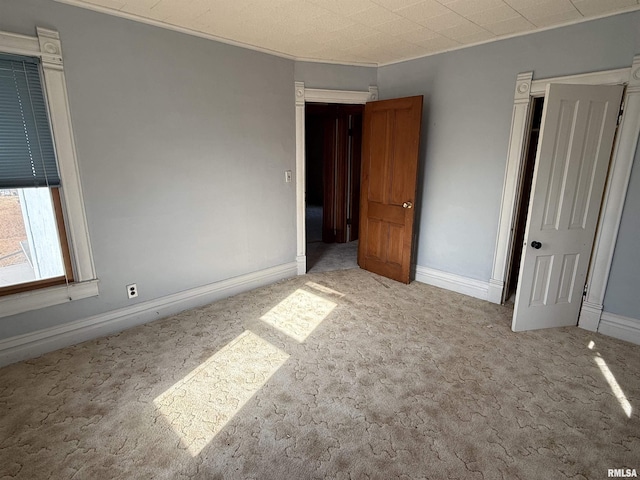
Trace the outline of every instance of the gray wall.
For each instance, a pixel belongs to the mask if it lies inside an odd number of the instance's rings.
[[[640,320],[640,144],[636,153],[623,213],[617,242],[604,303],[604,311]]]
[[[101,283],[99,297],[0,319],[0,339],[44,328],[296,260],[295,184],[284,182],[284,170],[295,170],[295,114],[293,98],[294,62],[263,54],[45,0],[0,0],[0,29],[34,36],[36,25],[59,30],[62,42],[68,91],[96,270]],[[141,296],[133,302],[126,298],[125,284],[136,282]]]
[[[485,281],[490,278],[496,238],[512,110],[515,80],[517,73],[533,70],[535,79],[631,66],[634,54],[640,53],[640,11],[465,49],[379,68],[378,81],[381,98],[387,98],[423,94],[425,100],[424,107],[420,178],[419,183],[417,265]],[[638,199],[635,184],[630,195]],[[640,312],[636,308],[633,316],[640,318]],[[636,273],[636,279],[640,282],[640,273]]]

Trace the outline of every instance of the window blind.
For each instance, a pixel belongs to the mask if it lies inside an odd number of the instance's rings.
[[[15,188],[59,186],[60,182],[46,106],[40,79],[38,59],[34,58],[9,55],[0,55],[0,189]]]

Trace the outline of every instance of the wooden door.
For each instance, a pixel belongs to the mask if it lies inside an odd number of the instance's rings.
[[[623,86],[549,85],[547,88],[523,250],[512,327],[513,331],[576,325],[581,306],[587,271],[593,245],[616,127]]]
[[[360,239],[358,247],[358,264],[362,268],[404,283],[409,283],[412,247],[415,196],[423,96],[412,97],[367,103],[365,107],[363,127],[361,198],[360,205]]]

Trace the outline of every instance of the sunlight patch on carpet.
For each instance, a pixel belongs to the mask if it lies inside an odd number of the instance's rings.
[[[274,307],[261,318],[261,320],[299,342],[302,343],[311,333],[333,310],[338,305],[333,302],[305,290],[298,289]]]
[[[612,392],[620,404],[627,417],[631,418],[632,408],[627,398],[606,363],[599,355],[594,357],[595,361],[609,385]]]
[[[193,457],[197,456],[201,451],[225,426],[251,398],[286,361],[289,355],[248,330],[241,334],[153,401],[156,406],[166,419]]]

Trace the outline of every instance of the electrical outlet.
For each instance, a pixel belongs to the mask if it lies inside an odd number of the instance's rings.
[[[127,294],[129,299],[133,298],[138,297],[138,293],[137,284],[133,283],[135,284],[130,284],[126,286],[127,290]]]
[[[292,180],[292,171],[290,170],[286,170],[285,173],[285,181],[286,183],[290,183]]]

